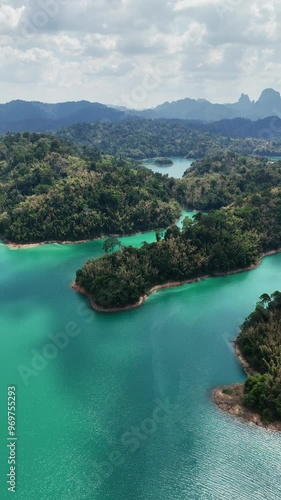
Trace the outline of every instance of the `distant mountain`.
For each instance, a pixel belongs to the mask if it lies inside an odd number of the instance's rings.
[[[196,100],[187,98],[182,100],[171,102],[173,103],[166,102],[163,104],[150,111],[150,116],[154,118],[160,118],[171,119],[175,118],[182,119],[206,121],[214,121],[226,118],[231,118],[237,116],[233,110],[233,112],[224,105],[220,104],[213,104],[208,101],[200,99]]]
[[[228,119],[210,123],[194,122],[187,122],[190,128],[203,132],[208,132],[217,135],[234,138],[258,138],[268,140],[276,139],[281,139],[281,119],[276,116],[274,116],[254,121],[243,118]]]
[[[248,95],[242,93],[240,98],[238,102],[233,104],[225,104],[225,107],[233,111],[235,115],[239,114],[239,116],[243,117],[248,114],[252,112],[254,101],[251,101]]]
[[[248,95],[242,94],[237,103],[214,104],[205,99],[192,99],[188,98],[172,102],[166,102],[153,109],[148,109],[141,111],[134,110],[123,107],[107,106],[96,102],[92,103],[88,101],[68,102],[53,104],[48,104],[40,102],[28,102],[20,100],[16,100],[6,104],[0,104],[0,133],[31,131],[44,132],[58,129],[81,123],[111,122],[116,123],[131,118],[188,120],[208,124],[208,123],[239,118],[254,120],[263,119],[272,116],[281,116],[281,98],[280,93],[272,89],[265,89],[257,101],[251,101]]]
[[[242,94],[238,102],[231,104],[214,104],[204,99],[197,100],[188,98],[172,102],[166,102],[153,109],[138,113],[145,117],[170,119],[199,120],[205,122],[212,122],[226,119],[239,118],[247,118],[252,120],[256,120],[272,116],[281,116],[281,98],[280,93],[272,89],[265,89],[262,93],[258,101],[251,101],[248,95]]]
[[[99,103],[93,103],[86,101],[58,103],[59,104],[48,104],[40,102],[28,102],[20,100],[16,100],[6,104],[0,104],[0,133],[31,131],[44,132],[83,122],[92,123],[103,121],[117,122],[124,118],[124,113],[119,110],[111,108]]]

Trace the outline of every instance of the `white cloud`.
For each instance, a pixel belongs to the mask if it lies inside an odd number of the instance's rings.
[[[14,7],[7,5],[3,4],[1,5],[0,6],[0,25],[2,29],[2,31],[4,27],[4,30],[9,29],[13,29],[17,27],[22,16],[25,10],[24,6],[13,8]]]
[[[264,87],[272,86],[279,90],[280,78],[281,4],[279,0],[217,0],[94,0],[43,0],[3,0],[0,7],[0,61],[1,67],[0,90],[3,101],[19,98],[53,101],[86,99],[117,103],[133,95],[137,87],[142,86],[146,74],[161,66],[162,70],[160,82],[155,86],[151,84],[142,101],[138,102],[139,107],[156,105],[162,101],[186,97],[204,97],[214,101],[230,101],[238,98],[240,92],[247,92],[255,99]]]
[[[196,7],[202,7],[208,5],[214,5],[218,4],[222,0],[196,0],[196,4],[193,0],[177,0],[175,4],[174,9],[176,11],[181,11],[192,8]]]

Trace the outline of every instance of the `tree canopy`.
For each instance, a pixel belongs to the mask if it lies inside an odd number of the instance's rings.
[[[104,155],[95,150],[90,153],[83,153],[74,145],[62,142],[56,138],[39,134],[7,134],[0,142],[0,230],[2,238],[17,243],[29,243],[54,240],[59,241],[67,240],[74,241],[118,234],[126,234],[169,226],[180,217],[180,207],[174,199],[166,178],[147,169],[119,157]]]
[[[172,281],[183,281],[207,275],[213,275],[247,267],[256,262],[259,256],[259,236],[255,231],[242,229],[240,220],[232,214],[220,210],[201,217],[199,221],[186,225],[182,233],[177,226],[173,226],[166,231],[163,239],[156,235],[157,241],[151,244],[145,243],[139,250],[129,246],[95,261],[90,261],[77,273],[76,282],[92,296],[97,304],[103,307],[123,307],[135,303],[153,287]]]
[[[59,138],[76,143],[80,147],[88,149],[97,148],[104,153],[138,159],[177,156],[187,157],[192,159],[210,156],[229,150],[240,155],[265,155],[277,156],[281,155],[281,139],[266,140],[259,138],[236,138],[224,137],[223,132],[226,128],[226,124],[217,132],[211,133],[204,130],[204,126],[201,127],[199,123],[191,123],[178,120],[152,119],[139,119],[133,118],[119,123],[102,122],[90,124],[82,123],[54,132]]]
[[[245,384],[245,396],[244,401],[246,406],[259,412],[264,420],[269,421],[276,419],[281,419],[281,293],[277,291],[270,295],[264,293],[257,304],[255,309],[245,321],[242,327],[237,342],[243,356],[256,372],[254,375],[248,378]]]

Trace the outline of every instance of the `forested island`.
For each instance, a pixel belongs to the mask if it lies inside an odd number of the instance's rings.
[[[173,165],[173,161],[169,158],[165,157],[159,157],[154,160],[154,165],[161,166],[171,166]]]
[[[161,174],[155,174],[146,168],[118,157],[103,155],[98,151],[91,151],[90,155],[81,152],[75,145],[63,142],[56,138],[39,134],[7,134],[0,142],[0,235],[4,241],[20,244],[25,244],[56,241],[72,241],[87,240],[113,234],[123,235],[159,228],[164,228],[174,223],[180,217],[181,209],[172,194],[172,187]]]
[[[237,384],[217,389],[214,393],[214,400],[219,407],[230,414],[238,416],[262,426],[281,431],[281,293],[277,291],[271,295],[263,294],[255,309],[244,322],[236,342],[236,351],[242,362],[248,377],[245,384]]]

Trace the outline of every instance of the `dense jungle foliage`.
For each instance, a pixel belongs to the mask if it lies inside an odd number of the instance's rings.
[[[144,244],[140,250],[131,247],[123,248],[117,252],[103,257],[95,261],[89,261],[83,268],[77,272],[76,282],[92,295],[97,304],[106,308],[127,306],[135,303],[153,287],[171,281],[183,281],[207,275],[213,275],[217,273],[223,273],[236,269],[245,268],[256,262],[259,256],[259,235],[253,230],[241,230],[241,220],[229,212],[221,211],[213,211],[209,215],[197,214],[195,222],[186,219],[182,233],[176,225],[167,230],[163,239],[157,232],[157,242],[150,244]]]
[[[267,294],[263,294],[260,299],[255,310],[246,320],[242,326],[241,332],[237,341],[243,356],[256,371],[256,374],[248,378],[245,384],[245,404],[246,406],[259,412],[265,421],[271,421],[275,419],[281,419],[281,293],[277,291],[270,296]]]
[[[105,122],[90,124],[79,124],[54,132],[60,139],[70,141],[87,148],[96,148],[105,153],[113,155],[120,154],[125,157],[140,159],[160,157],[180,156],[190,158],[201,158],[207,155],[209,156],[226,150],[230,150],[238,154],[276,156],[281,155],[281,143],[280,139],[267,140],[259,138],[238,138],[234,139],[196,130],[188,123],[170,120],[147,120],[131,119],[117,124]]]
[[[2,238],[17,243],[27,243],[57,240],[57,241],[88,239],[110,234],[124,234],[153,229],[157,227],[166,227],[175,222],[180,215],[180,206],[171,198],[171,190],[167,184],[167,179],[144,168],[120,158],[103,155],[96,151],[92,151],[90,156],[84,155],[78,151],[77,147],[70,144],[65,144],[56,138],[33,133],[7,134],[0,142],[0,230]]]
[[[156,236],[157,241],[151,245],[145,244],[141,249],[123,248],[114,254],[106,256],[96,261],[90,261],[83,268],[77,272],[77,283],[84,288],[91,294],[99,305],[105,307],[120,307],[135,303],[153,287],[171,281],[182,281],[192,279],[206,275],[215,275],[249,267],[257,262],[263,252],[271,250],[276,250],[281,247],[281,188],[272,188],[243,198],[239,198],[230,206],[219,211],[211,211],[209,215],[197,214],[194,221],[185,220],[184,228],[182,232],[175,226],[168,229],[163,240],[157,231]]]
[[[169,227],[180,216],[180,208],[177,202],[184,208],[204,210],[217,209],[242,200],[251,205],[253,200],[244,196],[279,187],[281,180],[281,162],[271,163],[266,158],[239,156],[232,152],[218,154],[195,162],[182,180],[156,174],[132,161],[125,160],[120,157],[104,155],[95,149],[82,152],[73,144],[61,141],[55,137],[32,133],[8,134],[0,140],[0,230],[2,238],[17,243],[24,243],[88,239],[113,234],[128,234],[139,231]],[[258,220],[251,221],[271,246],[273,237],[278,240],[278,228],[272,233],[265,235],[264,228],[258,227]],[[247,207],[247,219],[255,217],[255,211]],[[269,207],[272,199],[268,199]],[[258,200],[254,200],[253,208]]]
[[[174,186],[174,195],[181,205],[185,207],[204,210],[217,209],[226,206],[235,201],[239,197],[248,193],[255,193],[268,188],[275,187],[281,184],[281,162],[272,162],[265,158],[257,157],[241,156],[228,152],[198,160],[186,171],[183,179],[179,179]]]
[[[8,134],[0,139],[0,230],[2,238],[17,243],[90,239],[106,235],[131,233],[159,228],[170,227],[163,233],[157,230],[155,243],[145,244],[140,248],[122,247],[116,252],[112,253],[121,243],[115,238],[107,240],[104,247],[107,255],[95,261],[90,261],[77,273],[76,282],[92,295],[97,304],[105,308],[122,307],[134,304],[154,286],[173,281],[182,281],[244,269],[258,262],[262,253],[281,248],[281,162],[272,163],[265,158],[240,156],[232,152],[220,152],[196,162],[181,180],[156,174],[132,161],[102,153],[94,146],[107,150],[99,144],[86,144],[84,148],[61,140],[54,136],[31,133]],[[257,372],[245,382],[245,404],[261,413],[263,420],[281,419],[281,292],[276,292],[270,296],[263,294],[255,310],[243,324],[238,343],[244,357]],[[186,218],[182,232],[174,223],[180,215],[180,205],[191,208],[211,210],[208,216],[198,212],[193,221]],[[169,134],[166,151],[159,148],[157,155],[183,154],[169,150]],[[96,128],[103,127],[116,127],[111,124],[98,124]],[[128,132],[124,123],[124,142]],[[113,135],[112,150],[116,139]]]

